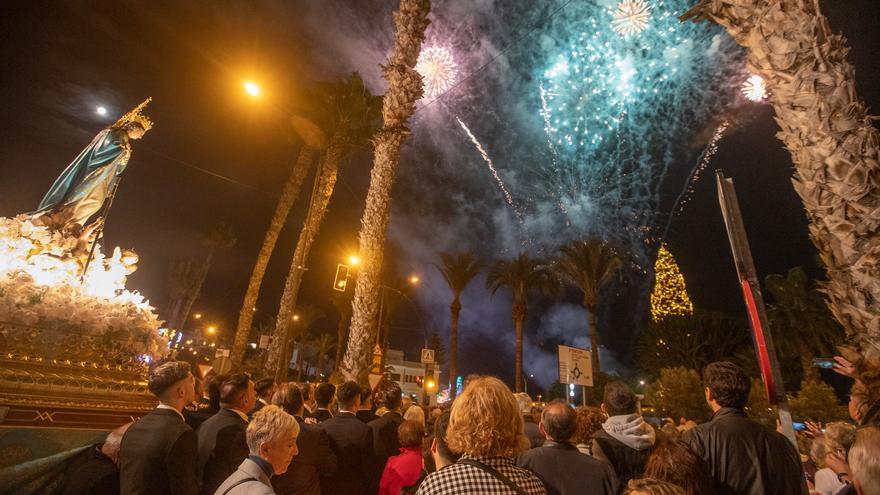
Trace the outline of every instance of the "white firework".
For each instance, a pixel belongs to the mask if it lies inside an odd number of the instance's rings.
[[[633,35],[642,31],[647,25],[650,18],[650,7],[646,0],[623,0],[618,5],[616,10],[613,15],[613,19],[612,24],[615,31],[625,36]]]
[[[457,67],[451,54],[446,48],[436,46],[427,48],[421,52],[415,68],[423,77],[425,94],[429,97],[436,97],[442,94],[451,88],[457,75]]]
[[[765,100],[767,96],[765,81],[760,75],[751,75],[744,83],[741,89],[743,95],[752,102],[761,102]]]

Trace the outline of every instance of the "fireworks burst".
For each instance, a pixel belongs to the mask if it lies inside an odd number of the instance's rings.
[[[646,28],[650,17],[650,7],[645,0],[623,0],[618,5],[616,10],[613,15],[612,25],[614,30],[622,35],[627,36],[637,34]]]
[[[741,90],[743,95],[749,100],[755,102],[761,102],[765,100],[767,96],[765,81],[760,75],[751,75],[743,84]]]
[[[426,96],[433,98],[442,94],[451,88],[458,73],[456,65],[450,51],[445,48],[435,46],[422,50],[415,68],[417,72],[422,75],[424,82]]]
[[[459,117],[455,117],[457,121],[468,136],[479,152],[490,170],[499,188],[502,192],[508,204],[514,211],[518,219],[522,222],[522,215],[514,202],[511,194],[504,183],[495,167],[493,162],[484,148],[464,122]]]

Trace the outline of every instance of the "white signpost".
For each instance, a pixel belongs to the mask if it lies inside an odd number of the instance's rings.
[[[585,402],[585,386],[593,386],[593,381],[591,361],[591,354],[589,350],[582,349],[563,345],[558,345],[559,374],[559,383],[582,387],[582,394]]]

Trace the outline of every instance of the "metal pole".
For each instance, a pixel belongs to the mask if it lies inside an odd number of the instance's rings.
[[[102,222],[96,232],[90,248],[88,256],[81,273],[80,282],[83,283],[88,267],[93,259],[98,240],[102,236],[106,221],[107,218],[121,180],[121,175],[115,183],[107,199],[103,214],[99,217]]]

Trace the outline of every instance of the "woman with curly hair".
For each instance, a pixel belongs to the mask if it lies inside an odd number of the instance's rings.
[[[578,450],[583,454],[592,455],[591,443],[591,439],[594,433],[602,429],[602,423],[608,418],[599,408],[586,406],[581,406],[576,408],[577,420],[577,427],[573,442]]]
[[[627,495],[685,495],[686,493],[682,488],[674,484],[652,478],[632,479],[628,484],[624,494]]]
[[[514,457],[523,450],[524,426],[520,410],[512,392],[503,382],[493,377],[476,377],[469,380],[463,392],[453,403],[446,438],[449,448],[463,455],[458,461],[429,475],[420,486],[417,495],[475,494],[516,494],[543,495],[547,492],[540,479],[528,470],[516,466]]]

